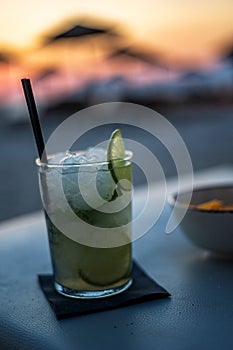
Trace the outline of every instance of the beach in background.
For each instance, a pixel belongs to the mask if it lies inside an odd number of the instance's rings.
[[[21,123],[1,122],[0,132],[1,148],[1,170],[0,193],[1,200],[0,205],[0,220],[4,220],[41,209],[42,207],[39,190],[37,173],[38,169],[35,163],[37,152],[31,126],[29,121]],[[182,137],[190,153],[193,165],[195,171],[209,167],[229,164],[233,165],[233,139],[232,135],[233,125],[233,104],[225,105],[205,104],[207,105],[178,106],[158,108],[157,111],[165,117],[175,126]],[[150,149],[159,161],[167,178],[173,177],[177,175],[176,169],[172,160],[166,148],[162,145],[151,135],[146,134],[141,131],[129,126],[122,126],[123,135],[127,138],[132,138],[143,144]],[[79,140],[80,149],[83,149],[91,145],[95,146],[103,137],[107,138],[110,134],[115,126],[111,124],[111,120],[109,120],[109,125],[103,128],[96,129],[91,135],[87,135]],[[48,118],[42,118],[42,123],[46,140],[52,132],[63,120],[61,116],[52,115]],[[143,174],[139,169],[135,168],[134,175],[134,185],[138,186],[147,182]],[[150,126],[150,120],[145,120],[145,125]]]
[[[0,39],[0,148],[1,152],[0,211],[0,220],[4,220],[37,210],[42,208],[40,197],[35,159],[37,152],[21,84],[21,78],[30,78],[33,86],[44,135],[46,140],[61,122],[76,112],[97,104],[109,102],[127,102],[150,108],[162,115],[173,124],[185,142],[193,163],[194,171],[213,166],[232,164],[233,160],[232,150],[233,110],[233,2],[226,0],[212,2],[208,0],[181,2],[177,0],[146,0],[142,3],[130,0],[126,2],[101,0],[76,1],[50,0],[44,7],[43,2],[33,2],[29,0],[9,1],[2,3],[0,17],[1,24]],[[111,119],[110,115],[105,126],[96,129],[80,138],[76,148],[84,149],[108,138],[115,127],[122,127],[123,137],[135,140],[149,149],[158,160],[167,178],[177,176],[177,170],[171,156],[165,147],[149,133],[129,125],[120,125]],[[134,173],[134,183],[137,187],[147,182],[142,170],[135,166]],[[140,115],[144,125],[153,131],[154,124],[150,118]],[[169,143],[175,145],[175,140],[169,138]],[[134,115],[129,122],[134,123]],[[82,120],[83,125],[88,121]]]

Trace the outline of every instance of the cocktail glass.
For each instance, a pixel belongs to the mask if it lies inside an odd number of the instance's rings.
[[[54,278],[54,285],[57,292],[64,295],[75,298],[98,298],[117,294],[127,289],[132,283],[131,271],[132,265],[131,225],[132,217],[132,192],[131,188],[132,174],[132,153],[127,151],[124,159],[112,162],[105,160],[99,160],[93,155],[86,160],[86,152],[78,152],[67,155],[56,154],[48,157],[48,163],[42,163],[38,158],[36,162],[39,167],[39,179],[42,201],[44,206]],[[122,174],[121,179],[117,180],[118,174]]]

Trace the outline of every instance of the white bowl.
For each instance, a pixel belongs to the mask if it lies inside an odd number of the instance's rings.
[[[193,190],[192,199],[189,207],[183,219],[180,224],[181,229],[186,236],[197,246],[213,252],[233,256],[233,210],[222,211],[210,209],[200,209],[195,206],[215,199],[221,200],[228,205],[233,205],[233,186],[226,185],[228,186],[221,186],[197,188]],[[185,195],[188,192],[185,192],[179,196],[179,202],[176,203],[177,194],[169,195],[168,202],[174,209],[174,214],[178,217],[180,211],[185,204]]]

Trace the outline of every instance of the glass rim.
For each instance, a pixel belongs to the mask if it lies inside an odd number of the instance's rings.
[[[55,163],[51,164],[43,162],[40,161],[42,160],[38,157],[35,161],[36,165],[40,167],[53,168],[65,168],[63,167],[70,168],[75,168],[88,167],[102,165],[106,165],[112,162],[113,161],[131,161],[131,160],[133,156],[133,152],[128,150],[126,150],[125,153],[125,157],[123,158],[115,158],[111,161],[106,160],[102,161],[89,162],[78,164],[77,163],[73,164],[65,164]],[[48,162],[56,153],[47,156]],[[81,154],[85,154],[85,151],[76,151],[76,152]]]

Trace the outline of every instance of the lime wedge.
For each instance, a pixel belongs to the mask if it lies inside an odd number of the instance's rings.
[[[107,159],[108,161],[112,161],[122,159],[126,158],[125,157],[125,148],[124,143],[120,129],[116,129],[111,135],[108,146],[107,151]]]
[[[112,134],[109,141],[107,151],[107,155],[108,167],[114,181],[120,188],[127,191],[131,190],[131,184],[132,180],[131,171],[131,163],[125,159],[125,155],[126,156],[124,143],[120,129],[116,129]]]

